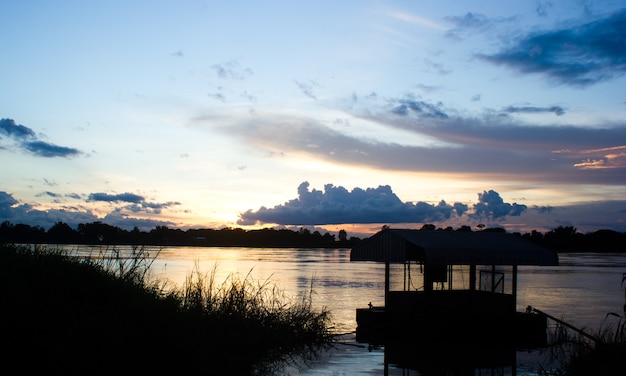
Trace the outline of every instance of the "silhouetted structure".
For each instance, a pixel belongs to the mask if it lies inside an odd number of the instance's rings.
[[[372,261],[385,263],[385,307],[357,308],[357,339],[370,342],[383,342],[412,336],[422,341],[432,341],[447,345],[455,343],[488,345],[492,344],[531,347],[544,345],[546,340],[546,317],[537,314],[516,312],[516,298],[518,265],[558,265],[557,254],[515,235],[495,232],[426,231],[385,229],[352,248],[350,261]]]

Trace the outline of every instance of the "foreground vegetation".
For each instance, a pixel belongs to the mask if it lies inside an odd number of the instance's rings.
[[[559,366],[550,370],[544,370],[540,373],[545,376],[576,376],[591,375],[620,376],[626,374],[626,323],[623,317],[616,314],[612,314],[620,319],[616,327],[608,327],[592,335],[585,336],[578,334],[572,335],[563,328],[557,330],[556,339],[550,348],[552,358],[558,361]]]
[[[122,257],[118,252],[105,259],[72,257],[63,251],[37,246],[0,245],[0,285],[2,289],[3,319],[0,323],[2,349],[1,358],[5,370],[13,369],[20,374],[168,374],[187,375],[258,374],[269,373],[290,357],[312,352],[331,343],[330,316],[328,310],[313,308],[310,294],[293,300],[283,295],[271,281],[257,282],[247,279],[230,278],[219,285],[214,279],[214,273],[203,274],[196,270],[190,274],[183,287],[171,288],[149,278],[149,268],[154,257],[137,247],[131,257]]]

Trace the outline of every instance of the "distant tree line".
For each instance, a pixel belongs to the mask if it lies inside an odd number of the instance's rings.
[[[345,230],[340,230],[337,236],[328,232],[322,233],[301,227],[297,230],[267,228],[252,230],[237,228],[209,229],[191,229],[185,230],[163,226],[157,226],[149,231],[141,231],[136,227],[130,231],[100,222],[80,224],[75,229],[62,222],[58,222],[46,231],[43,227],[24,224],[14,224],[6,221],[0,224],[0,243],[35,244],[90,244],[119,245],[208,246],[271,247],[351,247],[361,241],[359,237],[349,236]],[[626,233],[609,230],[600,230],[584,234],[579,232],[573,226],[561,226],[544,233],[534,230],[529,233],[513,233],[555,251],[585,251],[626,252]],[[439,228],[432,224],[424,224],[420,230],[427,231],[473,231],[470,226]],[[478,225],[478,231],[505,232],[504,228],[487,228]]]
[[[570,226],[558,226],[558,227],[544,233],[533,230],[529,233],[522,234],[515,232],[514,235],[520,236],[542,246],[556,251],[579,252],[587,251],[596,252],[626,252],[626,232],[621,232],[605,229],[595,231],[584,234],[577,231],[576,227]],[[472,231],[472,228],[468,226],[462,226],[455,230],[451,227],[443,228],[437,228],[431,224],[426,224],[422,226],[421,230],[437,231]],[[502,228],[486,228],[482,225],[479,225],[479,231],[494,232],[507,232]]]
[[[0,243],[32,244],[104,244],[108,245],[121,244],[155,245],[200,246],[280,247],[349,247],[359,242],[360,238],[348,237],[346,230],[340,230],[337,236],[328,232],[322,233],[304,228],[296,230],[267,228],[255,230],[246,230],[239,228],[207,229],[191,229],[185,230],[163,226],[157,226],[148,232],[140,230],[136,227],[130,231],[100,222],[96,222],[78,225],[76,229],[63,222],[57,222],[47,231],[41,227],[22,224],[14,224],[6,221],[0,224]]]

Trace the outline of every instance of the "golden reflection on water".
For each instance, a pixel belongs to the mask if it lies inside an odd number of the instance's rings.
[[[230,277],[242,279],[249,278],[253,281],[269,281],[274,284],[289,297],[294,299],[306,294],[312,293],[313,305],[317,307],[324,306],[331,310],[338,332],[351,332],[356,328],[355,311],[356,307],[366,307],[370,302],[375,305],[384,305],[384,265],[372,263],[349,263],[349,249],[315,249],[214,247],[210,248],[186,247],[168,247],[162,249],[153,266],[153,277],[165,279],[181,287],[190,273],[195,268],[202,273],[211,273],[215,270],[214,281],[219,285]]]

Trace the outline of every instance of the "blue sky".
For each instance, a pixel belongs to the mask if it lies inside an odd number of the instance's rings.
[[[157,225],[186,228],[305,226],[362,233],[376,231],[383,224],[399,227],[483,225],[504,227],[511,231],[549,230],[558,226],[573,226],[583,233],[603,228],[626,231],[626,10],[620,1],[344,1],[340,2],[86,1],[8,1],[0,3],[2,18],[0,72],[0,220],[49,227],[58,220],[73,225],[100,220],[119,227],[149,229]]]

